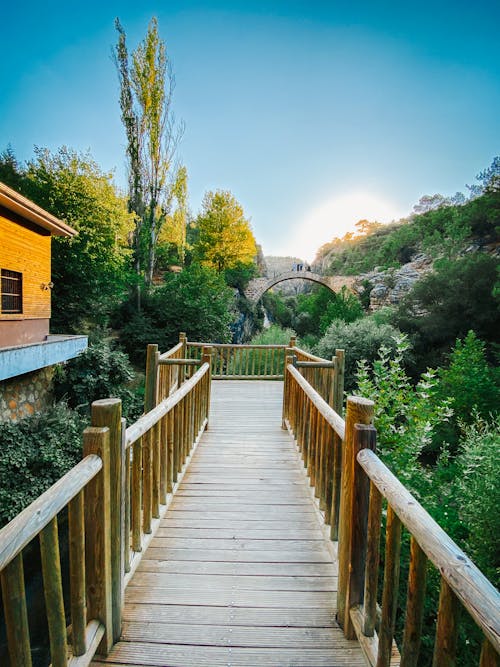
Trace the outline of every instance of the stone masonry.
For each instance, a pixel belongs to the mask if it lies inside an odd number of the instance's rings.
[[[17,421],[24,417],[46,409],[52,405],[52,384],[55,366],[50,366],[0,382],[0,421]]]

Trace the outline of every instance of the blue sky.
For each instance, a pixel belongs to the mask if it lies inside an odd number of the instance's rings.
[[[124,135],[119,116],[117,78],[110,55],[115,39],[114,18],[119,15],[132,49],[145,34],[150,16],[156,15],[174,67],[177,83],[174,103],[176,114],[187,126],[179,152],[190,176],[191,209],[196,213],[205,189],[229,188],[243,205],[265,254],[299,254],[311,259],[315,249],[365,217],[385,222],[408,213],[421,195],[439,192],[446,195],[462,189],[500,153],[500,2],[418,2],[173,2],[55,2],[36,3],[19,1],[3,8],[0,131],[0,150],[10,143],[20,160],[31,157],[34,144],[55,150],[63,144],[91,152],[103,169],[114,169],[118,183],[125,184]]]

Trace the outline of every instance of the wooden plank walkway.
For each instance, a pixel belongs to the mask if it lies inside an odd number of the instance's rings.
[[[105,661],[94,661],[92,665],[208,667],[222,666],[365,666],[359,644],[345,640],[334,619],[337,573],[332,548],[322,527],[292,438],[281,427],[282,382],[221,381],[213,383],[211,417],[208,431],[203,436],[169,510],[127,588],[122,638]]]

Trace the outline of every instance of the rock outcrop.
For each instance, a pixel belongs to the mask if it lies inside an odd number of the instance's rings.
[[[396,269],[375,270],[357,277],[352,289],[361,295],[368,289],[370,293],[370,311],[375,311],[385,306],[394,306],[399,304],[402,299],[412,288],[419,278],[432,270],[432,259],[423,253],[413,257],[412,261]]]

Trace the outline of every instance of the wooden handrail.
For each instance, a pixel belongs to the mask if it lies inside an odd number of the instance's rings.
[[[177,365],[182,366],[199,366],[202,361],[195,359],[182,359],[172,358],[162,359],[161,356],[158,363],[161,366]]]
[[[5,526],[0,531],[0,570],[2,570],[26,547],[28,543],[40,533],[49,523],[88,483],[102,469],[102,462],[100,458],[91,454],[81,461]]]
[[[178,343],[167,351],[163,353],[159,356],[160,361],[171,358],[177,353],[182,350],[183,346],[183,344],[181,340],[179,343]]]
[[[328,361],[323,358],[315,355],[300,348],[293,346],[293,353],[297,358],[298,361],[323,362]]]
[[[345,420],[331,407],[327,403],[320,395],[307,381],[292,364],[288,364],[287,370],[301,388],[305,394],[328,423],[342,440],[344,440],[345,434]]]
[[[500,654],[500,594],[476,566],[375,454],[367,448],[357,454],[357,460],[369,478],[388,502],[401,521],[416,540],[429,559],[436,566],[447,583],[492,644],[496,651]]]
[[[142,437],[166,415],[186,396],[205,374],[209,373],[209,367],[208,363],[204,363],[192,377],[188,380],[173,394],[159,403],[158,405],[149,412],[141,417],[133,424],[126,429],[125,436],[125,447],[128,448],[135,442]]]

